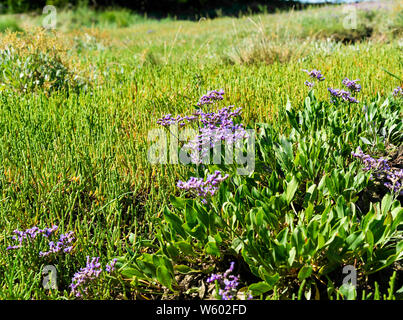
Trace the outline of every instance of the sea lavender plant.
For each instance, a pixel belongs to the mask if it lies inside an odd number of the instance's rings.
[[[215,112],[206,113],[198,109],[194,114],[194,115],[199,117],[200,121],[199,134],[193,139],[184,145],[184,148],[190,152],[190,156],[193,163],[198,164],[202,163],[209,153],[211,149],[225,141],[229,146],[240,140],[247,137],[247,133],[242,124],[235,124],[233,119],[241,115],[241,108],[233,109],[235,106],[227,106]]]
[[[199,133],[196,137],[184,145],[184,150],[190,151],[190,156],[192,163],[197,164],[203,163],[205,159],[208,159],[208,156],[211,149],[225,141],[226,145],[232,145],[236,142],[247,137],[247,134],[244,128],[240,125],[235,125],[231,128],[225,127],[212,127],[200,128]]]
[[[324,81],[325,79],[326,78],[322,75],[320,70],[313,69],[312,71],[311,71],[304,69],[302,71],[306,72],[310,77],[316,79],[320,81]]]
[[[198,127],[199,131],[196,137],[184,144],[183,148],[189,152],[192,163],[197,164],[201,164],[207,157],[211,149],[225,141],[227,144],[231,145],[240,140],[248,137],[247,133],[242,124],[235,124],[234,119],[240,116],[242,108],[234,109],[234,106],[227,106],[215,112],[205,112],[200,109],[196,110],[192,115],[184,117],[181,116],[173,117],[170,113],[157,120],[157,123],[165,127],[175,124],[177,124],[181,127],[192,122],[198,121]],[[208,93],[208,95],[202,97],[198,105],[210,104],[205,101],[221,100],[224,93],[222,90],[219,91],[215,90]]]
[[[217,170],[215,173],[207,176],[206,180],[200,178],[192,177],[186,182],[179,180],[177,184],[177,187],[184,190],[191,190],[201,197],[203,203],[207,203],[207,198],[214,195],[218,189],[221,182],[228,178],[229,175],[222,176],[221,172]]]
[[[393,96],[398,97],[403,97],[403,88],[399,86],[393,90]]]
[[[363,169],[365,171],[370,171],[379,179],[383,179],[385,178],[390,181],[384,182],[384,186],[388,188],[392,193],[403,195],[403,169],[395,169],[391,168],[387,160],[383,158],[376,159],[367,154],[363,153],[362,149],[358,146],[357,152],[352,152],[352,156],[359,159],[363,162],[365,166]],[[373,178],[372,175],[371,173],[371,178]]]
[[[314,85],[314,83],[307,81],[304,82],[304,83],[307,87],[312,88]]]
[[[38,253],[41,257],[48,256],[54,253],[58,253],[62,252],[65,253],[69,253],[72,251],[73,247],[72,243],[75,240],[73,231],[71,231],[65,234],[61,234],[59,240],[55,243],[54,241],[50,241],[49,244],[49,251],[43,252]]]
[[[105,268],[106,272],[110,274],[111,273],[115,270],[115,267],[117,260],[115,257],[111,262],[106,265]]]
[[[389,181],[383,184],[393,193],[403,195],[403,169],[399,169],[397,170],[389,171],[386,176]]]
[[[360,85],[356,82],[360,81],[359,79],[355,80],[350,80],[347,78],[346,78],[341,82],[352,92],[360,92],[361,88],[361,85]]]
[[[207,283],[215,283],[218,288],[218,294],[222,300],[234,300],[237,296],[237,288],[239,285],[239,275],[235,276],[230,274],[234,271],[235,262],[231,262],[229,269],[226,270],[224,274],[216,273],[218,274],[213,274],[207,279]],[[249,293],[248,300],[254,298]]]
[[[18,249],[23,247],[24,245],[29,246],[32,242],[38,235],[42,235],[47,238],[53,234],[58,228],[59,227],[55,225],[50,228],[40,229],[39,227],[35,226],[24,231],[21,231],[17,229],[13,231],[15,235],[11,238],[18,241],[18,245],[15,245],[7,247],[7,250],[13,250]]]
[[[338,101],[341,99],[347,102],[352,103],[359,103],[359,101],[351,95],[352,94],[348,91],[343,90],[339,89],[328,88],[328,90],[333,98],[332,101],[333,102]]]
[[[376,174],[382,174],[383,172],[387,172],[391,169],[389,165],[387,159],[383,158],[376,159],[367,154],[363,153],[362,148],[358,147],[356,152],[352,152],[352,156],[359,159],[363,162],[365,166],[362,170],[367,171],[373,170]]]
[[[71,288],[71,292],[77,297],[81,297],[88,294],[89,284],[97,279],[98,279],[102,272],[101,265],[99,261],[100,257],[94,257],[90,259],[87,255],[87,262],[85,267],[80,269],[77,273],[75,273],[70,286]]]
[[[223,100],[224,91],[222,89],[220,90],[214,90],[210,91],[205,95],[203,95],[197,104],[199,106],[210,104],[214,103],[214,102],[219,100]]]
[[[176,124],[181,127],[182,127],[189,123],[190,123],[198,119],[196,116],[187,116],[183,117],[179,115],[175,118],[170,114],[168,114],[163,117],[157,120],[157,124],[161,125],[165,127],[170,127],[168,126]]]
[[[234,109],[234,106],[227,106],[215,112],[205,112],[200,109],[196,110],[192,115],[184,118],[180,116],[175,118],[169,114],[158,120],[157,123],[163,126],[168,126],[175,123],[180,123],[185,120],[188,122],[198,120],[199,135],[184,144],[183,149],[189,151],[191,161],[195,164],[202,164],[209,154],[210,150],[216,146],[220,145],[224,142],[228,145],[234,144],[237,141],[248,136],[242,124],[235,124],[233,120],[241,115],[241,108]],[[201,197],[202,203],[207,203],[207,198],[213,196],[218,189],[218,184],[222,181],[226,179],[228,175],[222,176],[220,171],[217,171],[213,174],[207,176],[206,181],[201,178],[192,177],[187,181],[178,181],[177,185],[179,189],[191,190]],[[212,103],[214,101],[223,99],[224,90],[213,90],[201,98],[198,104],[199,106]]]

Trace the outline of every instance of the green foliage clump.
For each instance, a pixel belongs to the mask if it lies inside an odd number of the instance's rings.
[[[77,80],[72,78],[68,70],[60,60],[43,52],[38,52],[25,57],[18,55],[12,47],[0,51],[0,71],[2,75],[2,89],[10,89],[25,92],[29,92],[39,88],[47,91],[67,89]]]
[[[354,265],[359,273],[359,282],[365,287],[365,278],[390,266],[403,258],[403,242],[402,237],[403,209],[395,194],[389,193],[386,187],[379,192],[383,201],[371,203],[368,208],[361,201],[362,195],[375,187],[375,182],[370,179],[370,172],[363,171],[360,164],[352,159],[351,153],[359,146],[367,151],[384,153],[387,148],[395,148],[401,144],[403,124],[400,119],[401,106],[399,101],[387,100],[382,103],[380,97],[369,103],[367,108],[363,110],[353,104],[318,101],[311,90],[299,112],[287,105],[281,116],[281,122],[289,128],[282,134],[267,124],[257,124],[256,143],[256,169],[252,174],[245,176],[236,175],[234,169],[232,178],[223,182],[217,196],[207,203],[186,197],[171,197],[171,205],[164,208],[164,220],[160,222],[156,237],[159,244],[157,253],[140,255],[123,273],[133,278],[155,279],[173,291],[179,290],[174,274],[193,272],[199,259],[231,258],[247,265],[252,275],[261,281],[249,283],[247,288],[255,296],[261,296],[292,299],[303,295],[309,300],[314,293],[317,298],[352,297],[345,287],[337,288],[334,279],[344,265]],[[212,165],[210,170],[198,171],[203,176],[214,170],[228,168],[223,165]]]
[[[22,31],[22,30],[18,23],[15,19],[6,17],[7,18],[1,18],[0,21],[0,32],[4,32],[9,31],[14,32],[18,32]]]
[[[72,90],[78,90],[86,85],[84,78],[80,77],[76,69],[73,69],[66,56],[64,50],[59,47],[55,44],[53,39],[41,33],[35,38],[28,35],[24,35],[13,33],[9,33],[3,40],[5,44],[0,51],[0,58],[1,90],[10,90],[22,92],[30,92],[40,88],[46,92],[61,90],[67,91]]]

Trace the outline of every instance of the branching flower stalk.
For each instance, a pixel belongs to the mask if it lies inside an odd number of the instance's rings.
[[[230,274],[234,271],[235,262],[231,262],[229,269],[226,270],[224,274],[216,273],[218,274],[213,274],[207,279],[207,283],[215,283],[217,292],[219,297],[223,300],[234,300],[237,296],[237,292],[238,292],[237,288],[239,285],[239,275],[235,276]],[[249,300],[253,298],[250,293],[247,298]]]
[[[365,171],[371,171],[371,180],[373,177],[372,173],[379,179],[385,178],[390,181],[385,182],[384,185],[386,187],[393,193],[397,195],[403,195],[403,169],[392,169],[389,164],[387,160],[383,158],[376,159],[367,154],[363,153],[362,149],[358,146],[357,152],[352,152],[352,156],[361,160],[365,166],[363,169]]]

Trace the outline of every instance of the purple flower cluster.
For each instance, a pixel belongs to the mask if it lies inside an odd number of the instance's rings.
[[[326,78],[322,75],[320,70],[313,69],[312,71],[307,70],[303,69],[302,71],[306,72],[310,77],[316,79],[320,81],[324,81],[325,79]]]
[[[165,127],[176,124],[182,127],[189,123],[196,122],[194,121],[200,120],[201,123],[207,126],[217,125],[226,126],[232,125],[232,118],[239,116],[241,112],[241,108],[236,109],[232,110],[233,106],[229,106],[218,110],[218,112],[205,113],[200,109],[195,111],[193,115],[183,117],[179,115],[174,118],[170,113],[161,118],[157,120],[157,124],[161,125]]]
[[[205,113],[199,109],[193,114],[201,119],[199,121],[207,127],[220,126],[225,127],[229,127],[233,126],[233,118],[240,116],[242,108],[238,108],[233,111],[234,106],[228,106],[216,111],[218,112]]]
[[[403,169],[398,169],[400,170],[389,171],[386,176],[389,181],[389,182],[384,183],[384,184],[388,189],[397,194],[403,195]]]
[[[223,177],[220,171],[215,171],[215,173],[207,176],[206,181],[201,178],[192,177],[186,182],[179,180],[176,186],[181,189],[195,191],[198,196],[202,197],[202,202],[205,203],[207,202],[206,198],[209,196],[213,196],[216,192],[218,190],[219,184],[223,181],[228,178],[228,173]]]
[[[334,98],[337,100],[341,99],[347,102],[352,103],[359,103],[359,101],[351,95],[352,94],[348,91],[343,90],[339,89],[328,88],[328,90],[333,97]],[[334,100],[331,101],[334,102]]]
[[[403,97],[403,88],[399,86],[393,90],[393,96],[398,97]]]
[[[101,265],[99,261],[100,257],[94,257],[90,260],[89,256],[87,256],[87,260],[86,267],[80,269],[74,276],[72,280],[72,284],[70,286],[72,290],[71,291],[76,297],[80,297],[84,294],[85,296],[88,292],[88,283],[93,281],[99,277],[102,271]]]
[[[214,102],[219,100],[223,100],[224,91],[222,89],[220,90],[214,90],[210,91],[205,95],[203,95],[197,104],[199,106],[210,104],[214,103]]]
[[[213,274],[207,279],[207,283],[212,283],[217,281],[220,287],[218,293],[223,300],[232,300],[236,298],[237,292],[237,288],[239,285],[239,276],[230,275],[234,270],[235,262],[231,262],[229,269],[226,270],[224,274]],[[250,294],[247,299],[251,299],[253,298]]]
[[[363,153],[362,149],[358,146],[358,152],[352,152],[352,156],[359,159],[363,162],[365,166],[363,169],[365,171],[372,171],[376,176],[379,180],[385,177],[390,181],[384,183],[384,186],[388,188],[392,192],[398,194],[403,195],[403,169],[392,169],[389,164],[387,160],[384,158],[375,159],[369,155]]]
[[[224,142],[230,145],[248,136],[242,124],[235,124],[233,120],[241,115],[241,108],[234,109],[234,106],[227,106],[215,112],[205,112],[200,109],[196,110],[191,116],[187,117],[178,116],[175,118],[169,114],[158,120],[157,123],[164,126],[168,126],[174,124],[188,123],[197,120],[199,132],[193,139],[184,144],[183,149],[190,153],[190,160],[195,164],[201,164],[210,155],[210,150],[216,146],[220,146]],[[192,177],[186,182],[178,181],[177,186],[182,189],[195,191],[198,196],[202,197],[202,202],[207,203],[206,197],[214,195],[218,189],[218,184],[229,176],[227,175],[223,177],[220,171],[216,171],[213,175],[209,175],[205,181],[201,178]],[[224,90],[213,90],[201,98],[198,104],[199,106],[214,103],[212,101],[223,100]]]
[[[72,243],[75,240],[73,231],[71,231],[65,234],[61,234],[59,240],[58,240],[55,245],[54,241],[50,241],[49,244],[49,251],[45,252],[40,252],[39,255],[43,257],[43,256],[47,256],[53,253],[58,253],[60,252],[69,253],[72,251],[73,247]]]
[[[328,88],[328,90],[333,98],[331,101],[334,103],[335,102],[341,100],[343,100],[350,103],[359,103],[359,101],[354,97],[352,95],[353,92],[360,92],[361,90],[361,86],[356,82],[360,81],[359,79],[355,80],[350,80],[346,77],[341,83],[347,87],[349,91],[338,89]]]
[[[74,274],[71,285],[70,284],[71,292],[77,297],[81,297],[84,295],[88,295],[88,291],[90,283],[97,280],[102,274],[103,270],[99,261],[99,257],[91,257],[87,256],[86,266]],[[110,274],[115,270],[115,267],[117,260],[116,258],[109,263],[105,265],[105,271]]]
[[[390,167],[387,160],[384,158],[375,159],[369,155],[363,153],[362,149],[359,146],[357,152],[352,152],[353,157],[361,159],[365,166],[362,170],[367,171],[373,170],[376,172],[380,172],[389,171]]]
[[[176,124],[181,127],[185,126],[188,123],[190,123],[198,119],[198,117],[196,116],[187,116],[183,117],[179,115],[176,118],[171,115],[172,114],[168,114],[163,117],[157,120],[157,124],[161,125],[165,127]]]
[[[356,82],[360,81],[359,79],[355,80],[350,80],[347,78],[346,78],[341,82],[352,92],[360,92],[361,88],[361,85],[360,85]]]
[[[35,239],[38,235],[42,235],[47,238],[58,229],[58,226],[53,226],[50,228],[41,229],[36,226],[33,227],[24,231],[19,231],[18,229],[14,230],[15,235],[11,238],[14,240],[18,240],[19,244],[17,245],[7,247],[7,251],[8,250],[18,249],[22,247],[26,239],[29,243],[30,241]]]
[[[105,266],[105,270],[109,273],[112,273],[115,269],[115,267],[117,260],[115,257],[112,261]]]
[[[314,85],[314,83],[307,81],[304,82],[304,83],[307,87],[312,88]]]
[[[204,112],[200,109],[195,111],[191,116],[184,117],[180,116],[174,117],[170,114],[158,119],[157,123],[166,127],[173,124],[177,124],[181,127],[190,122],[198,121],[199,127],[198,135],[193,139],[189,141],[184,145],[184,149],[190,152],[190,158],[193,164],[201,164],[203,161],[209,154],[210,150],[224,141],[228,144],[233,144],[243,138],[247,138],[247,134],[242,124],[235,124],[233,120],[241,114],[241,108],[234,109],[234,106],[227,106],[215,112]],[[217,100],[221,100],[224,93],[222,90],[219,91],[215,90],[210,92],[207,96],[203,96],[200,101],[210,101],[214,97],[218,96]],[[210,96],[209,100],[205,97]],[[205,103],[199,104],[200,105],[208,103]]]
[[[234,110],[232,105],[221,109],[216,112],[206,113],[199,110],[194,113],[199,117],[201,124],[198,135],[183,146],[184,148],[190,152],[190,156],[193,163],[198,164],[202,163],[203,161],[208,155],[211,149],[225,141],[227,144],[231,145],[240,140],[247,137],[247,133],[242,124],[234,124],[233,119],[239,116],[241,112],[241,107]]]

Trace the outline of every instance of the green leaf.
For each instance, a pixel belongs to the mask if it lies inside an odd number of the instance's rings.
[[[316,250],[318,250],[322,248],[325,244],[325,240],[324,236],[320,233],[318,234],[318,238]]]
[[[301,281],[305,279],[306,279],[311,276],[313,270],[312,267],[308,266],[303,266],[300,270],[298,274],[298,279]]]
[[[285,194],[285,199],[288,205],[290,203],[294,197],[295,194],[298,188],[298,182],[294,175],[292,179],[287,185],[287,188]]]
[[[363,142],[364,144],[371,145],[372,144],[368,139],[364,137],[360,137],[360,138]]]
[[[295,259],[296,253],[296,248],[294,247],[292,247],[289,253],[288,264],[291,268],[293,264],[293,263]]]
[[[186,235],[185,231],[182,226],[182,222],[183,223],[179,217],[174,214],[166,207],[164,209],[164,216],[168,223],[172,226],[174,230],[184,238],[186,237]]]
[[[192,228],[196,225],[197,221],[195,209],[189,205],[186,205],[185,208],[185,218],[187,225],[191,228]]]
[[[182,274],[187,274],[191,273],[198,272],[198,271],[191,268],[185,265],[175,265],[174,268],[174,270]]]
[[[249,286],[249,289],[252,293],[252,295],[257,296],[265,293],[272,289],[272,286],[263,281],[261,282],[254,283]]]
[[[288,117],[289,123],[290,121],[291,126],[299,132],[300,132],[300,126],[299,126],[296,118],[295,113],[292,109],[292,107],[290,102],[288,99],[286,106],[286,113]]]
[[[389,193],[387,193],[383,198],[381,204],[382,214],[385,215],[389,212],[393,201],[393,196]]]
[[[206,228],[201,225],[197,225],[191,230],[187,230],[188,233],[198,240],[202,242],[206,242],[205,241],[207,237]]]
[[[180,242],[176,242],[175,245],[176,246],[185,254],[188,255],[193,255],[195,254],[193,249],[191,245],[184,241],[178,241]]]
[[[363,242],[365,238],[365,236],[363,232],[361,231],[357,231],[346,238],[346,244],[348,245],[347,249],[353,251],[357,249]]]
[[[372,256],[372,254],[374,247],[374,237],[371,231],[369,229],[365,234],[365,239],[367,243],[368,247],[367,249],[370,256]]]
[[[201,224],[205,226],[207,228],[209,228],[209,224],[210,224],[208,212],[206,211],[204,207],[198,207],[195,211],[197,215],[197,217]]]
[[[185,199],[179,198],[180,197],[175,197],[171,195],[170,198],[170,203],[175,207],[179,209],[183,209],[184,208],[186,203]]]
[[[165,266],[161,265],[157,267],[157,278],[160,283],[173,291],[172,286],[172,277],[169,271]]]
[[[168,242],[165,246],[165,248],[170,257],[174,258],[180,255],[179,251],[176,247],[169,243]]]
[[[238,238],[234,238],[232,241],[231,247],[238,255],[239,253],[244,247],[244,243]]]
[[[210,236],[209,235],[209,240],[213,239],[212,240],[214,241],[209,241],[207,244],[205,249],[206,253],[211,255],[219,257],[220,255],[220,251],[216,243],[215,239]]]
[[[269,275],[267,272],[261,272],[261,274],[266,283],[273,287],[276,285],[280,278],[279,274],[277,273],[273,275]]]
[[[143,274],[136,269],[131,267],[126,267],[120,271],[123,276],[127,278],[131,279],[135,277],[144,278],[144,274]]]

